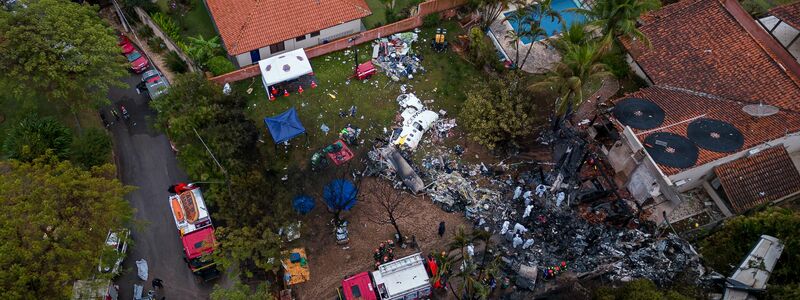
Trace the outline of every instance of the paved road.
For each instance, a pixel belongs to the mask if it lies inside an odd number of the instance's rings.
[[[122,120],[111,126],[117,162],[122,181],[138,188],[126,197],[135,210],[135,221],[142,224],[134,227],[132,235],[133,241],[124,264],[124,270],[117,282],[120,288],[120,299],[133,299],[133,283],[146,284],[145,291],[152,288],[150,281],[155,277],[163,280],[165,289],[157,298],[164,296],[168,299],[207,299],[213,284],[201,284],[184,263],[182,253],[182,246],[168,206],[168,186],[176,182],[187,180],[187,175],[178,167],[176,158],[165,135],[148,126],[148,119],[155,118],[155,113],[148,107],[147,98],[137,93],[134,87],[140,80],[140,76],[132,75],[124,80],[131,86],[125,89],[112,89],[109,94],[114,106],[125,105],[132,117],[127,123]],[[149,281],[145,283],[136,276],[135,261],[143,258],[147,260],[149,268]]]

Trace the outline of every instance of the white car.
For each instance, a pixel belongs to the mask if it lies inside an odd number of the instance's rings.
[[[121,229],[116,231],[110,230],[107,236],[105,243],[106,247],[101,255],[98,267],[98,271],[102,273],[112,273],[114,276],[119,274],[121,265],[125,257],[127,250],[127,243],[129,235],[129,229]]]

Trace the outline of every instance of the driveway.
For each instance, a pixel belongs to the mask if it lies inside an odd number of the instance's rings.
[[[121,119],[111,126],[117,163],[121,180],[127,185],[134,186],[138,189],[126,196],[134,209],[135,224],[132,233],[133,243],[125,260],[123,272],[117,280],[120,291],[120,299],[133,299],[133,283],[145,284],[145,292],[152,287],[151,282],[153,278],[163,279],[164,290],[158,294],[157,300],[164,296],[168,299],[207,299],[214,282],[203,284],[193,275],[183,260],[182,247],[168,204],[168,186],[179,181],[187,181],[187,175],[178,167],[176,158],[165,135],[150,127],[148,121],[155,117],[155,112],[148,107],[147,97],[137,94],[135,87],[140,80],[140,75],[131,75],[123,80],[130,86],[125,89],[111,89],[109,96],[115,106],[124,105],[131,115],[131,120],[126,122]],[[144,282],[137,277],[135,261],[143,258],[148,262],[149,272],[148,282]],[[104,112],[108,113],[108,107],[104,107]],[[107,114],[110,120],[114,119],[111,115]]]

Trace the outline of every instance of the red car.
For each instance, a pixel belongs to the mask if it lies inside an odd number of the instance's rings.
[[[131,69],[137,74],[141,73],[145,71],[149,65],[149,61],[138,51],[135,50],[126,56],[128,60],[131,65]]]
[[[123,54],[127,55],[134,51],[135,51],[135,49],[133,45],[129,42],[126,42],[120,45]]]

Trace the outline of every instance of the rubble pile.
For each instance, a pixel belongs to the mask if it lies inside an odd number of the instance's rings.
[[[419,39],[417,33],[411,32],[396,33],[387,38],[383,38],[376,40],[373,44],[373,64],[384,72],[390,78],[394,81],[398,81],[405,78],[412,79],[415,74],[425,71],[421,64],[421,56],[414,54],[411,50],[411,45]]]
[[[687,242],[676,235],[654,236],[649,223],[639,221],[637,207],[625,189],[619,189],[608,174],[614,174],[593,145],[587,143],[573,131],[563,129],[556,133],[550,133],[541,140],[553,148],[553,162],[526,161],[522,163],[506,164],[502,161],[488,166],[483,163],[471,164],[462,160],[463,149],[459,146],[448,148],[441,143],[429,144],[416,167],[406,152],[402,158],[426,184],[424,190],[430,199],[448,212],[463,211],[476,227],[500,237],[499,254],[508,272],[518,274],[516,283],[519,288],[533,290],[537,285],[537,277],[546,280],[567,273],[578,278],[601,276],[611,280],[627,281],[637,278],[647,278],[662,286],[674,282],[677,276],[685,275],[698,281],[704,272],[697,253]],[[381,177],[395,181],[396,188],[402,186],[400,177],[379,158],[387,156],[376,151],[369,155],[376,169],[385,170]],[[445,139],[455,125],[455,121],[441,120],[432,128],[437,141]],[[531,273],[540,275],[531,278]]]

